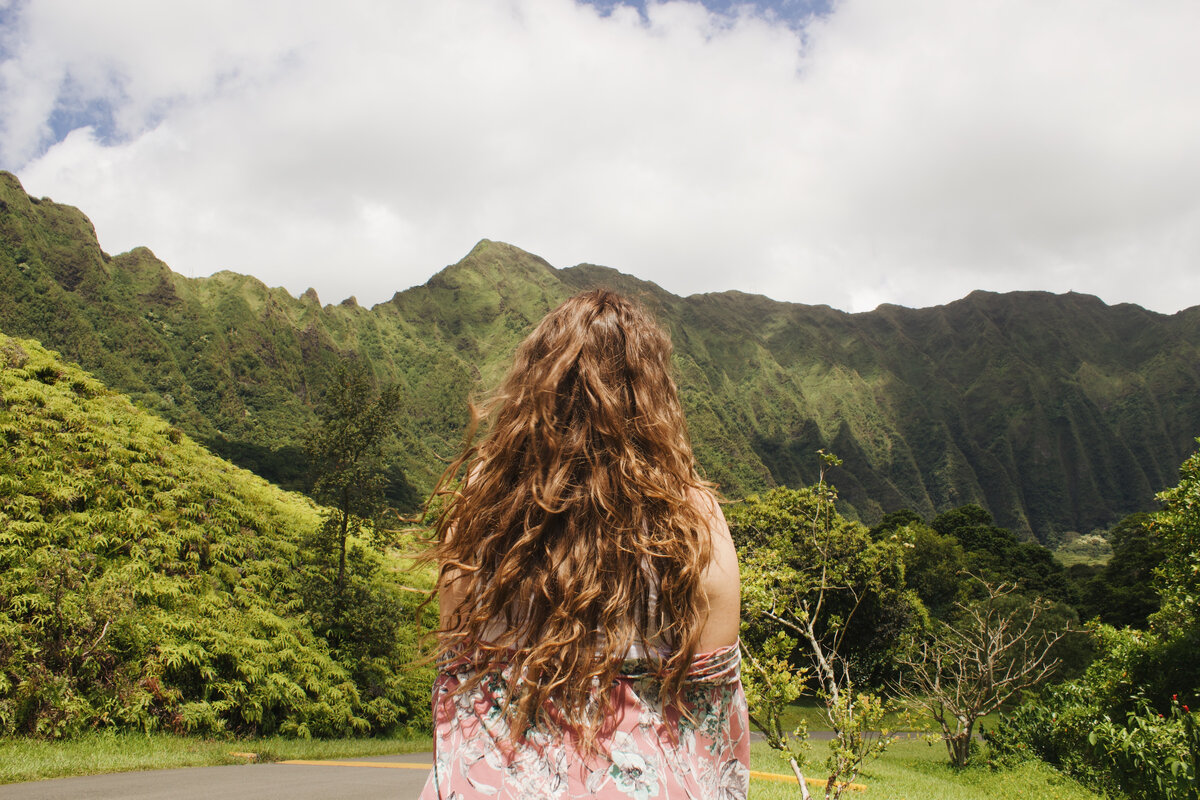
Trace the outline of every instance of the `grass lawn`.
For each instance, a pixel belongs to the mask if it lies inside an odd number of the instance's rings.
[[[45,741],[17,738],[0,739],[0,784],[88,774],[243,763],[248,760],[231,752],[256,753],[260,762],[296,759],[318,760],[424,751],[433,749],[430,737],[384,739],[302,740],[273,737],[257,739],[214,739],[163,734],[97,733],[66,741]]]
[[[931,746],[922,739],[899,740],[879,759],[871,763],[855,782],[867,786],[865,791],[845,791],[842,797],[851,800],[1008,800],[1013,797],[1028,800],[1100,800],[1101,796],[1086,789],[1073,780],[1040,763],[1028,763],[1012,769],[994,771],[984,766],[973,766],[961,771],[950,767],[945,749],[939,743]],[[750,797],[756,800],[794,800],[801,796],[794,780],[785,783],[752,778]],[[790,767],[762,741],[752,743],[751,770],[791,775]],[[813,765],[823,762],[828,753],[826,743],[814,741],[809,761]],[[823,790],[810,786],[810,792],[814,798],[824,798]],[[810,768],[805,777],[819,777],[819,770]]]

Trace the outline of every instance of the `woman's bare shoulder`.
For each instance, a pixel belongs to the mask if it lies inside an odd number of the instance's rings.
[[[703,584],[709,607],[708,616],[699,644],[701,650],[706,651],[731,644],[737,640],[740,620],[740,577],[737,555],[729,528],[716,496],[708,489],[691,489],[690,498],[702,515],[711,538],[711,559],[704,573]]]
[[[688,487],[688,499],[691,505],[701,512],[706,520],[727,531],[728,527],[725,523],[724,516],[720,508],[719,500],[713,491],[705,487]]]

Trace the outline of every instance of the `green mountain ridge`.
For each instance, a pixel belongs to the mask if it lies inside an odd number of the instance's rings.
[[[733,291],[678,297],[647,281],[593,264],[560,269],[511,245],[483,240],[461,262],[367,310],[352,299],[324,306],[311,290],[298,298],[251,277],[228,272],[193,280],[173,272],[144,247],[113,257],[102,253],[87,218],[76,209],[28,197],[13,176],[0,174],[0,331],[39,339],[214,449],[277,479],[284,479],[313,420],[312,407],[340,359],[357,356],[367,361],[379,380],[400,383],[408,405],[393,460],[419,493],[427,490],[462,439],[468,399],[498,381],[517,343],[546,311],[578,290],[604,285],[640,298],[672,332],[681,389],[699,462],[729,497],[816,479],[816,448],[829,448],[845,460],[831,479],[864,520],[906,506],[926,516],[973,501],[989,509],[1000,524],[1048,542],[1067,529],[1086,532],[1153,505],[1153,492],[1175,482],[1175,472],[1200,430],[1200,306],[1168,316],[1079,294],[976,292],[947,305],[916,309],[887,305],[857,315]]]

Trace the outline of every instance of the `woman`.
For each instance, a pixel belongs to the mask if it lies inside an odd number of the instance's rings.
[[[482,414],[488,433],[447,471],[439,491],[446,499],[431,556],[440,562],[439,674],[434,686],[435,765],[421,798],[663,797],[738,798],[747,795],[748,732],[738,650],[739,577],[731,536],[709,485],[697,475],[670,364],[670,340],[643,310],[612,291],[596,290],[575,296],[547,315],[519,348],[514,365]],[[461,471],[465,475],[455,490],[446,489]]]

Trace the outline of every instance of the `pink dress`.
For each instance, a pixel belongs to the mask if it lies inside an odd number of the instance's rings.
[[[559,731],[531,730],[527,742],[514,747],[498,705],[506,691],[505,675],[496,672],[469,693],[455,696],[453,690],[470,676],[470,668],[457,661],[442,666],[433,686],[436,757],[420,800],[541,800],[545,798],[567,798],[743,800],[748,794],[749,733],[746,702],[740,680],[740,652],[737,644],[695,656],[682,703],[687,712],[664,702],[645,661],[627,660],[613,689],[617,723],[603,745],[610,755],[585,758],[573,750],[570,740]]]

